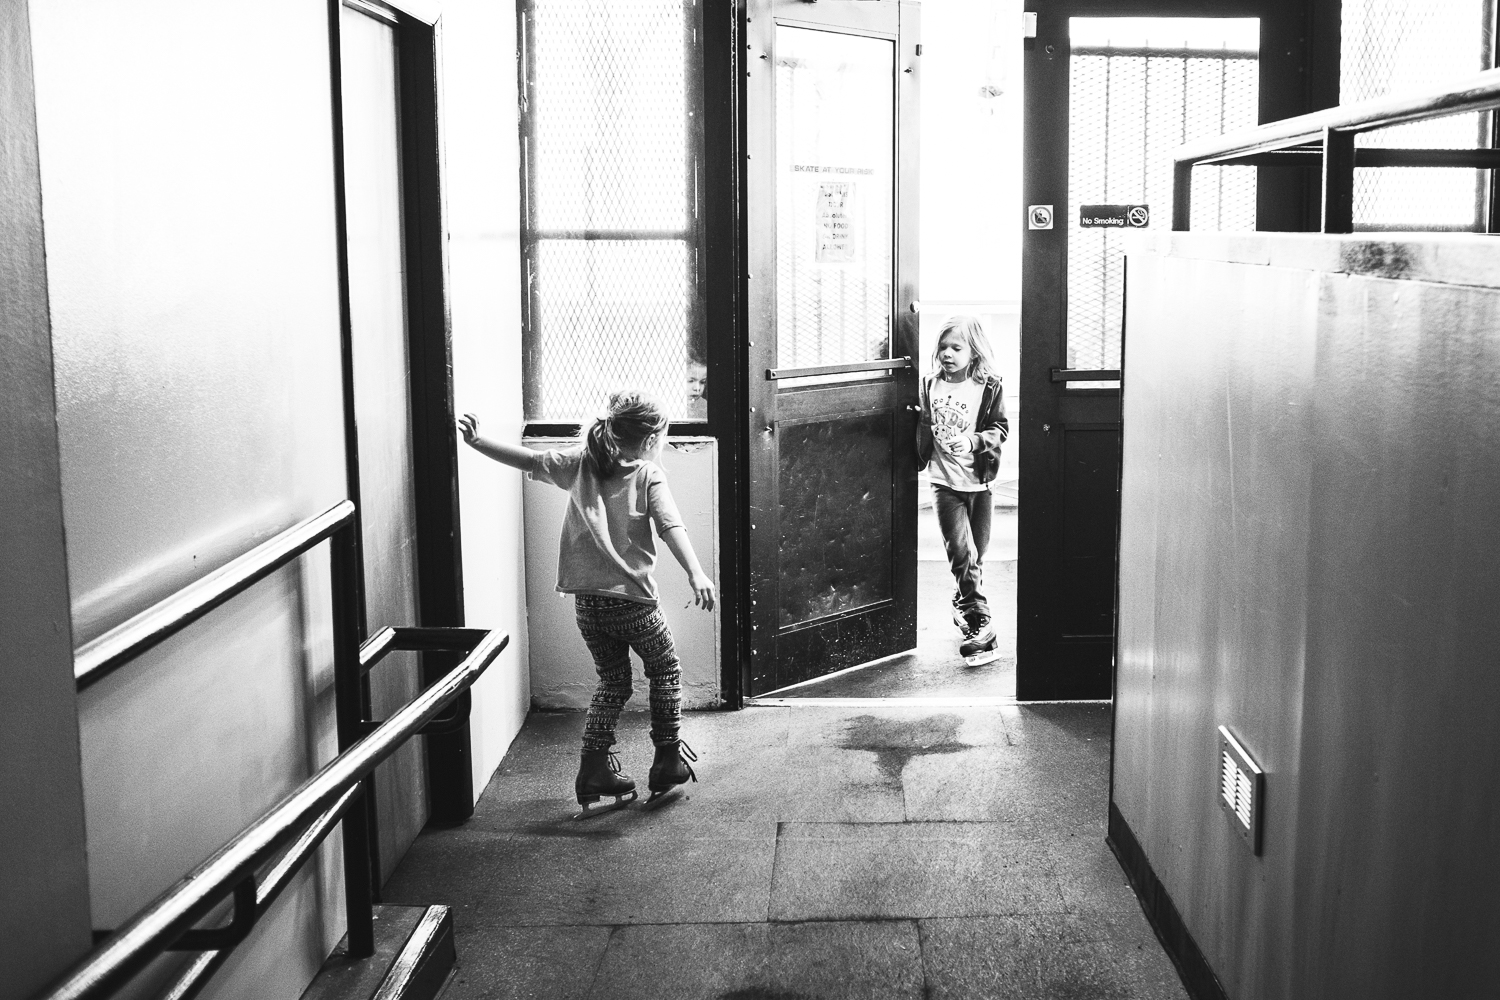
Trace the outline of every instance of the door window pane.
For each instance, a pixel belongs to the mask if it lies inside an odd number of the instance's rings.
[[[1191,140],[1257,124],[1259,20],[1223,18],[1071,18],[1070,23],[1070,95],[1067,322],[1067,368],[1116,369],[1121,365],[1124,265],[1122,230],[1081,227],[1082,205],[1147,205],[1150,229],[1171,229],[1172,149]],[[1256,176],[1254,167],[1201,167],[1194,171],[1192,228],[1199,230],[1255,229]],[[1077,388],[1118,385],[1111,383],[1072,383]]]
[[[776,27],[777,274],[777,358],[782,368],[828,365],[889,357],[891,333],[894,199],[895,46],[891,40],[784,26]]]

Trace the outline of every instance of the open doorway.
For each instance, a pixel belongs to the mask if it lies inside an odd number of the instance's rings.
[[[917,475],[916,647],[773,693],[774,697],[1039,700],[1108,698],[1111,684],[1124,301],[1122,233],[1106,225],[1169,229],[1170,151],[1181,142],[1253,124],[1262,110],[1258,84],[1261,17],[1182,17],[1188,5],[1162,0],[1095,16],[1097,4],[1059,4],[1023,18],[1021,5],[956,1],[924,9],[921,93],[921,305],[914,375],[929,373],[940,329],[957,313],[976,317],[988,335],[1003,384],[1010,431],[991,490],[991,540],[982,563],[998,656],[987,664],[965,663],[951,600],[954,590],[927,472]],[[1255,229],[1258,189],[1253,169],[1224,167],[1202,171],[1204,229]],[[1260,8],[1250,1],[1231,13],[1256,16]]]
[[[985,0],[953,0],[922,8],[919,111],[920,285],[914,376],[929,374],[940,329],[954,315],[978,318],[992,346],[1011,430],[987,497],[992,505],[991,537],[983,563],[983,586],[996,639],[995,660],[969,667],[960,654],[961,635],[950,600],[955,589],[934,504],[931,476],[918,472],[911,513],[916,525],[916,647],[769,693],[758,700],[837,698],[1011,700],[1015,699],[1016,603],[1019,463],[1017,459],[1020,346],[1020,236],[1016,225],[1021,197],[1021,104],[1022,3]]]

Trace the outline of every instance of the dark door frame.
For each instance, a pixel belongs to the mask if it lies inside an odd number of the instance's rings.
[[[329,17],[335,189],[347,493],[360,513],[358,430],[355,422],[352,330],[350,320],[343,135],[339,12],[344,5],[392,24],[397,36],[403,228],[417,548],[418,623],[425,626],[460,626],[464,624],[456,430],[452,384],[452,350],[447,298],[446,224],[442,194],[442,149],[439,129],[438,22],[396,3],[367,0],[327,0]],[[472,815],[474,801],[468,720],[454,731],[426,737],[430,824],[459,824]],[[452,655],[426,653],[422,661],[423,684],[431,683],[454,665]],[[363,555],[360,551],[361,629],[364,634]],[[380,860],[373,859],[374,885],[379,886]],[[366,803],[373,821],[373,801]]]
[[[718,440],[720,639],[720,695],[726,709],[741,709],[751,677],[747,576],[749,564],[749,475],[748,471],[749,425],[745,384],[749,369],[747,293],[743,264],[748,250],[744,212],[746,175],[743,166],[745,77],[742,54],[744,26],[741,0],[702,0],[701,59],[703,199],[701,212],[706,334],[706,361],[709,371],[709,433]]]
[[[1021,700],[1112,697],[1114,637],[1073,643],[1074,661],[1061,665],[1062,625],[1058,610],[1066,599],[1059,556],[1064,522],[1065,429],[1100,431],[1119,424],[1120,389],[1071,390],[1065,401],[1052,370],[1065,367],[1067,220],[1058,217],[1055,230],[1023,232],[1021,406],[1021,487],[1019,555],[1017,694]],[[1338,103],[1339,0],[1030,0],[1037,15],[1037,37],[1024,41],[1025,131],[1022,210],[1017,221],[1025,228],[1024,205],[1051,204],[1064,214],[1068,209],[1068,17],[1076,16],[1260,17],[1259,119],[1265,123]],[[1258,173],[1257,226],[1264,230],[1316,230],[1320,205],[1316,180],[1307,168],[1265,168]],[[1334,58],[1310,59],[1310,53],[1330,51]],[[1062,408],[1078,411],[1064,418]]]

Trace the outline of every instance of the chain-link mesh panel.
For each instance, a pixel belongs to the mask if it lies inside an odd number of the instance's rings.
[[[1067,367],[1107,370],[1120,367],[1124,269],[1122,232],[1112,229],[1079,227],[1080,207],[1086,204],[1148,204],[1151,210],[1149,229],[1171,229],[1172,149],[1185,142],[1256,124],[1259,62],[1252,54],[1195,50],[1088,49],[1075,50],[1070,58],[1070,99],[1067,321]],[[1255,229],[1256,170],[1248,167],[1200,167],[1194,171],[1192,228],[1203,230]]]
[[[528,420],[587,420],[600,411],[610,390],[629,386],[654,393],[674,419],[686,418],[689,408],[686,385],[689,245],[683,240],[546,240],[537,245],[532,348],[528,353],[527,385],[540,391],[528,401]]]
[[[703,408],[689,403],[687,365],[690,354],[702,355],[702,332],[694,329],[695,234],[691,207],[689,125],[690,4],[680,0],[533,0],[527,11],[525,39],[528,80],[525,110],[528,168],[527,262],[530,280],[524,380],[526,418],[531,421],[584,422],[600,410],[610,389],[632,387],[655,393],[673,419],[704,419]]]
[[[889,357],[892,304],[894,185],[894,46],[889,40],[781,26],[776,31],[777,247],[777,360],[781,367],[807,367]]]
[[[1386,95],[1407,93],[1480,71],[1489,63],[1483,48],[1484,0],[1343,0],[1340,102],[1346,104]],[[1356,229],[1481,229],[1482,171],[1445,168],[1362,168],[1355,170],[1354,215]],[[1469,114],[1425,121],[1358,135],[1355,142],[1362,147],[1439,148],[1471,148],[1488,145],[1488,114]]]
[[[533,148],[532,226],[542,232],[590,229],[680,231],[687,226],[687,126],[684,6],[680,0],[536,0],[531,21],[532,69],[536,83],[529,95]]]

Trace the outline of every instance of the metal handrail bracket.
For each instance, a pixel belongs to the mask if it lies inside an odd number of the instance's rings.
[[[387,758],[476,681],[506,647],[510,636],[494,631],[454,629],[467,648],[475,635],[482,635],[459,664],[368,735],[351,746],[114,933],[43,997],[47,1000],[81,1000],[106,997],[183,937],[232,890],[311,826],[327,828],[330,813],[341,813],[349,807],[351,793]],[[285,883],[285,873],[272,874],[278,886]],[[210,965],[202,958],[195,964]]]

